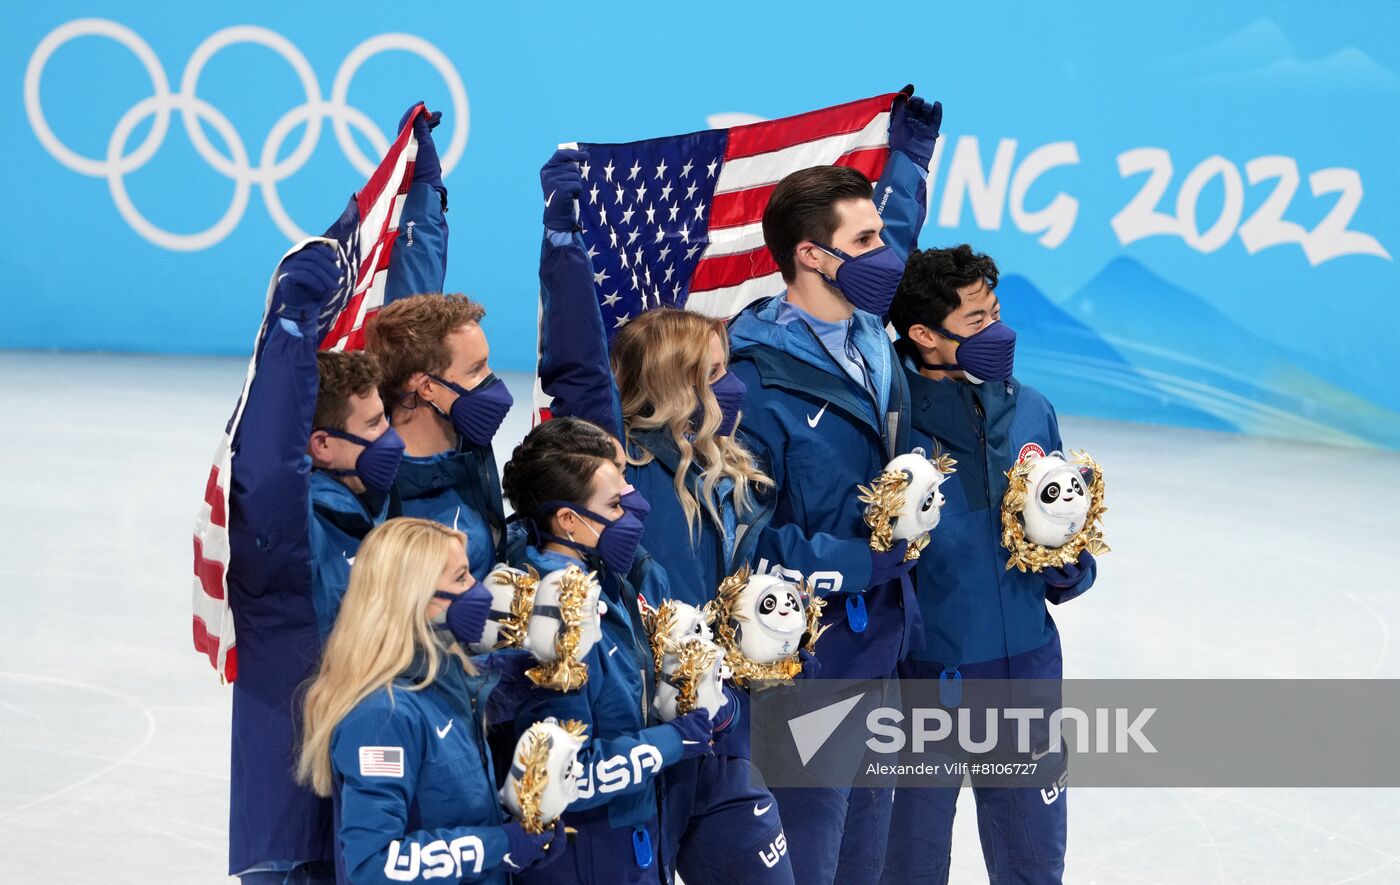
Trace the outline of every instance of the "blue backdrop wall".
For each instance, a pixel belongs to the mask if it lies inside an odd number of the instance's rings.
[[[528,370],[533,360],[539,213],[537,169],[558,142],[627,140],[788,114],[895,89],[908,82],[945,105],[944,138],[934,162],[923,245],[971,242],[999,260],[1006,319],[1022,332],[1017,374],[1047,391],[1067,413],[1400,448],[1400,389],[1395,339],[1400,323],[1400,165],[1393,160],[1400,124],[1400,8],[1390,3],[1105,5],[883,3],[878,14],[844,3],[589,4],[362,5],[327,3],[147,4],[57,1],[12,9],[1,37],[0,118],[7,208],[0,245],[5,308],[0,347],[98,349],[216,354],[248,352],[272,262],[299,232],[323,230],[361,180],[403,108],[420,97],[446,114],[438,134],[451,192],[452,253],[447,283],[484,301],[497,367]]]

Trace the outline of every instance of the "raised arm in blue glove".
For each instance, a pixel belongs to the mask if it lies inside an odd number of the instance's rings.
[[[560,149],[555,152],[550,159],[541,169],[540,176],[545,205],[543,221],[547,229],[552,231],[567,232],[579,230],[576,220],[575,200],[581,197],[583,185],[579,164],[588,161],[587,151]]]
[[[909,573],[915,565],[916,560],[903,561],[907,548],[907,541],[902,540],[895,543],[889,551],[882,553],[871,550],[871,576],[868,587],[875,587],[900,578]]]
[[[442,170],[438,154],[431,131],[441,122],[442,112],[429,113],[426,111],[414,120],[414,129],[418,144],[413,181],[417,183],[425,183],[440,191],[445,202],[446,196],[446,189],[442,179]],[[410,107],[401,118],[396,132],[401,131],[407,123],[409,116],[420,102]]]
[[[336,251],[324,243],[315,243],[289,256],[279,267],[275,294],[283,313],[295,319],[306,318],[306,311],[315,311],[338,288],[343,271],[339,263]]]
[[[890,130],[890,148],[907,154],[919,166],[926,167],[932,155],[941,126],[942,114],[941,102],[930,102],[917,96],[912,96],[906,100],[897,102],[892,110]]]
[[[503,859],[502,864],[512,875],[530,869],[538,869],[549,865],[565,853],[567,846],[567,839],[562,818],[557,818],[553,828],[537,835],[526,833],[518,822],[507,823],[502,828],[509,842],[509,849]]]

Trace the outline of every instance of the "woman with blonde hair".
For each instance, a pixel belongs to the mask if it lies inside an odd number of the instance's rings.
[[[452,881],[507,883],[509,875],[554,860],[566,850],[557,828],[540,835],[527,834],[517,822],[506,822],[498,801],[481,713],[495,680],[478,675],[459,643],[480,637],[486,613],[476,611],[481,594],[470,574],[463,534],[428,520],[398,517],[372,530],[360,546],[340,612],[326,645],[319,672],[308,688],[303,709],[303,743],[296,774],[316,792],[336,801],[336,872],[339,882],[410,882],[440,878]]]

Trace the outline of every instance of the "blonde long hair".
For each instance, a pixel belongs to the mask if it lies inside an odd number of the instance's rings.
[[[634,431],[667,430],[681,454],[674,480],[675,489],[691,529],[692,543],[698,536],[701,506],[718,525],[721,521],[713,502],[713,490],[723,476],[734,481],[732,500],[740,515],[752,509],[752,489],[772,487],[772,480],[756,467],[752,456],[736,437],[716,435],[723,416],[708,380],[710,335],[718,334],[728,362],[728,340],[722,322],[686,310],[655,309],[643,313],[620,331],[612,343],[611,362],[620,393],[622,414],[629,445]],[[686,481],[691,463],[698,463],[702,472],[703,506],[692,493]],[[691,419],[699,403],[704,409],[699,427],[693,427]],[[654,457],[648,452],[628,462],[639,465],[649,463]]]
[[[303,740],[296,772],[298,780],[323,796],[330,795],[333,782],[330,751],[332,731],[360,702],[381,688],[390,687],[419,655],[427,661],[426,676],[408,690],[420,690],[434,682],[445,653],[458,656],[469,673],[475,672],[458,646],[446,647],[430,626],[426,611],[453,548],[464,549],[466,535],[429,520],[395,517],[372,530],[359,547],[339,614],[327,641],[320,667],[306,694],[303,710]]]

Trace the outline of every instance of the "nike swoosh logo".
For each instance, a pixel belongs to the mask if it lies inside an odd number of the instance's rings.
[[[435,729],[437,736],[441,739],[447,735],[452,728],[455,720],[449,720],[447,725],[439,729]]]
[[[1048,746],[1045,750],[1038,752],[1031,752],[1031,761],[1037,761],[1044,757],[1050,753],[1050,749]]]
[[[608,655],[609,657],[613,656],[618,649],[618,646],[614,646],[609,650]]]
[[[511,853],[507,853],[502,857],[502,862],[507,865],[512,869],[516,869],[517,867],[511,857]]]
[[[810,428],[814,429],[823,416],[830,402],[824,404],[817,414],[814,416],[807,416],[807,422]]]
[[[771,809],[771,803],[760,808],[757,804],[754,806],[753,813],[756,816],[761,816]]]

